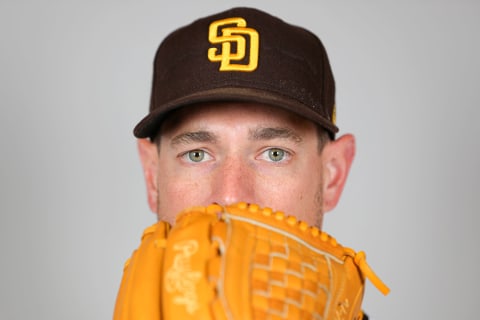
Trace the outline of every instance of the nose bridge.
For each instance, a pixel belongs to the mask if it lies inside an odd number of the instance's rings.
[[[215,201],[224,204],[229,204],[241,201],[251,202],[254,201],[254,194],[252,170],[246,161],[238,157],[233,156],[226,159],[222,165],[218,168],[217,177],[217,181],[214,192]]]

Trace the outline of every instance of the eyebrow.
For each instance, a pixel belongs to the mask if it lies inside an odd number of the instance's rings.
[[[173,146],[181,144],[186,144],[198,142],[204,142],[217,143],[218,140],[216,135],[210,132],[206,131],[197,131],[193,132],[186,132],[178,135],[174,137],[171,141],[171,145]]]
[[[271,140],[280,138],[281,139],[286,139],[291,140],[297,144],[302,142],[302,138],[296,133],[292,129],[281,127],[272,128],[270,127],[260,127],[249,131],[249,139],[257,141],[262,140]]]

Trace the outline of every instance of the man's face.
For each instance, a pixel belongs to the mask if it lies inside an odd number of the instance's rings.
[[[173,223],[177,214],[184,209],[193,206],[205,206],[213,203],[230,204],[242,201],[282,211],[312,225],[321,226],[322,218],[325,162],[319,150],[318,133],[315,125],[311,122],[279,108],[256,104],[234,103],[225,103],[189,107],[177,112],[166,120],[161,129],[157,159],[149,160],[155,167],[152,185],[149,192],[156,195],[156,203],[151,205],[152,209],[157,212],[159,219]]]

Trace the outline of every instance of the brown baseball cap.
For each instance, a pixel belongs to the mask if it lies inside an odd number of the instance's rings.
[[[134,130],[134,135],[139,138],[154,137],[167,113],[178,108],[204,102],[227,101],[245,101],[262,103],[283,108],[323,126],[333,137],[338,130],[335,124],[335,83],[326,51],[320,40],[310,31],[287,23],[269,14],[253,8],[234,8],[229,10],[197,20],[192,23],[173,32],[160,45],[155,56],[152,88],[149,114],[138,123]]]

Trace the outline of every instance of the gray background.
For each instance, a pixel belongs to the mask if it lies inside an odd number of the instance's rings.
[[[477,318],[479,242],[479,141],[480,3],[473,1],[303,1],[121,1],[4,1],[0,2],[0,143],[1,147],[0,186],[0,319],[110,319],[124,261],[138,244],[142,229],[155,221],[147,206],[142,175],[131,130],[148,108],[153,55],[161,39],[170,31],[199,17],[240,4],[264,8],[290,22],[309,28],[321,37],[328,50],[337,82],[338,121],[342,132],[356,133],[358,147],[357,156],[341,202],[335,211],[326,216],[325,229],[345,245],[366,251],[370,265],[391,286],[392,294],[385,298],[369,284],[364,305],[374,319],[472,319]]]

